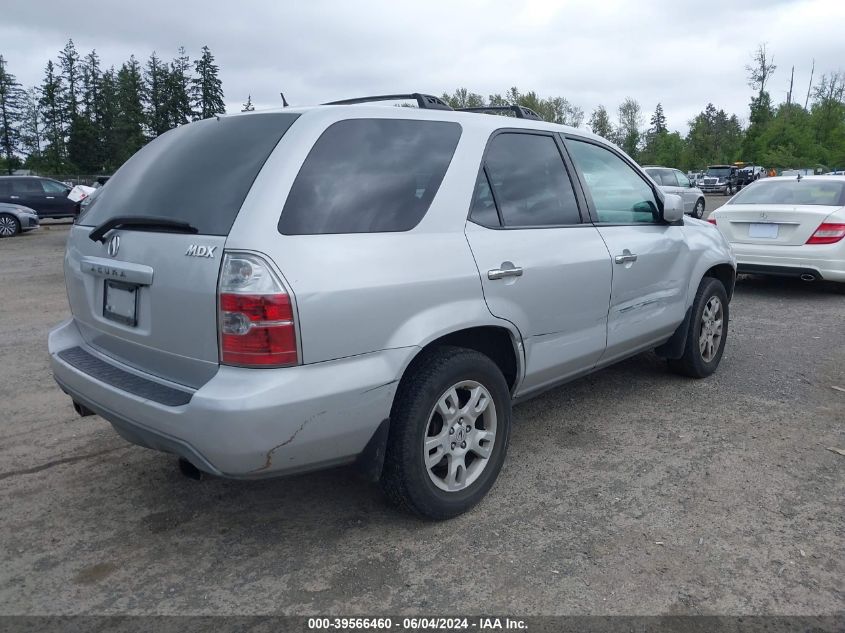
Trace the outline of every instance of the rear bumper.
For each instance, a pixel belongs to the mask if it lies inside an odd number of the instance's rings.
[[[383,420],[388,418],[399,376],[414,348],[387,350],[334,361],[280,369],[250,369],[221,366],[216,375],[192,394],[188,403],[172,407],[132,394],[100,380],[64,361],[58,353],[76,346],[124,371],[142,375],[135,369],[122,365],[86,345],[72,319],[50,332],[49,349],[55,380],[66,393],[110,422],[119,434],[132,443],[185,457],[198,468],[209,473],[234,478],[257,478],[306,471],[354,461],[361,454]],[[147,374],[146,380],[159,380]]]
[[[736,256],[738,273],[760,274],[799,277],[803,274],[810,274],[825,280],[840,282],[845,282],[845,243],[829,245],[775,247],[767,245],[732,243],[732,248]]]

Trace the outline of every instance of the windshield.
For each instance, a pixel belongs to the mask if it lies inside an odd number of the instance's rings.
[[[730,168],[724,167],[726,168],[718,168],[712,167],[707,169],[707,176],[726,176],[730,174]]]
[[[845,183],[802,179],[796,180],[765,181],[759,181],[745,188],[732,200],[730,204],[767,204],[845,206]]]

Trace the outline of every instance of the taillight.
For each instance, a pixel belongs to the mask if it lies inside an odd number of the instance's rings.
[[[845,224],[831,223],[822,223],[809,239],[807,240],[806,244],[830,244],[837,243],[845,237]]]
[[[298,363],[294,314],[290,297],[279,278],[262,258],[252,254],[240,253],[225,253],[218,293],[219,303],[220,363],[250,367],[278,367],[294,365]]]
[[[707,220],[708,223],[715,225],[717,225],[717,219],[714,217],[709,217]]]

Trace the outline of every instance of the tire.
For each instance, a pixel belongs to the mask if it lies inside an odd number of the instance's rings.
[[[732,188],[732,186],[730,185],[726,185],[724,194],[725,196],[729,196],[733,195]]]
[[[699,219],[703,217],[705,210],[705,198],[699,198],[696,203],[692,212],[692,217]]]
[[[412,363],[399,385],[393,404],[384,466],[381,477],[381,486],[390,503],[428,519],[443,520],[463,514],[481,500],[494,484],[504,462],[510,433],[511,403],[509,388],[498,366],[488,357],[476,351],[457,347],[442,347],[434,350]],[[487,405],[475,420],[468,410],[476,394],[480,395],[479,404],[488,396]],[[473,451],[486,448],[489,456],[485,459]],[[461,448],[460,442],[465,442],[467,448]]]
[[[712,374],[718,366],[724,351],[728,333],[729,315],[729,306],[725,288],[719,280],[711,277],[704,277],[699,286],[691,311],[691,317],[683,354],[680,359],[670,359],[669,364],[671,369],[679,374],[695,378],[704,378]],[[708,327],[711,333],[717,331],[715,325],[705,313],[706,308],[711,316],[716,305],[717,301],[721,316],[718,341],[715,340],[715,335],[704,332],[705,336],[702,340],[703,328]],[[714,321],[719,317],[716,313]]]
[[[15,216],[8,214],[0,214],[0,238],[11,237],[21,232],[21,224]]]

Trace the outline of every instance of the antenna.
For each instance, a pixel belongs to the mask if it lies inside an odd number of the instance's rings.
[[[283,107],[289,107],[289,105],[286,100],[283,92],[280,92],[281,100],[282,98]]]

